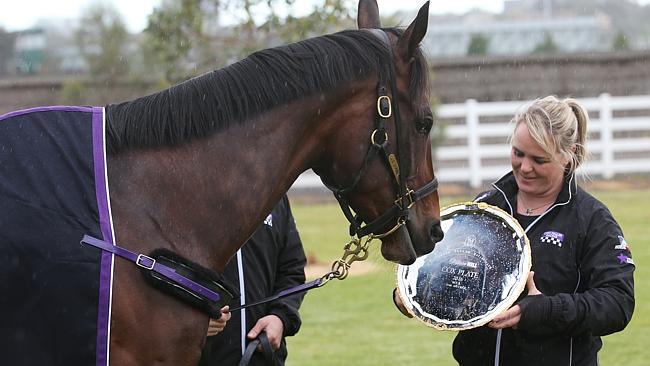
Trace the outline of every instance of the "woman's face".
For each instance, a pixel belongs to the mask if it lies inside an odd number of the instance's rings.
[[[550,157],[535,141],[531,136],[527,126],[523,123],[519,123],[515,129],[512,140],[511,163],[514,175],[520,191],[531,195],[542,196],[553,193],[557,193],[561,187],[564,175],[564,168],[568,162],[561,158],[560,153]]]

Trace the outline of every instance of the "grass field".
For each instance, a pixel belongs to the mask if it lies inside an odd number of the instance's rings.
[[[288,339],[289,356],[287,365],[321,365],[325,366],[346,365],[455,365],[450,350],[454,333],[432,330],[416,320],[406,318],[396,311],[391,299],[391,292],[395,284],[395,267],[382,259],[377,244],[373,244],[369,260],[376,264],[378,270],[369,274],[349,277],[343,281],[334,281],[319,289],[314,290],[306,296],[301,310],[303,323],[300,333]],[[650,338],[650,285],[643,280],[649,276],[650,250],[650,189],[619,191],[597,191],[593,193],[608,206],[621,225],[632,251],[637,268],[635,273],[636,287],[636,309],[632,321],[625,331],[604,338],[604,349],[600,352],[601,366],[623,365],[630,366],[650,365],[650,347],[643,346]],[[312,205],[293,203],[293,210],[307,253],[320,261],[329,263],[339,257],[346,242],[347,223],[336,204]],[[468,197],[457,197],[446,200],[443,204],[465,201]]]

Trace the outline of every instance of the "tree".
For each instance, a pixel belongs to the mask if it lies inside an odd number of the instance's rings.
[[[167,0],[150,15],[144,37],[143,48],[147,65],[153,65],[159,77],[170,83],[175,83],[202,72],[234,62],[257,50],[270,47],[329,32],[343,25],[349,26],[355,25],[351,16],[352,0],[321,0],[314,7],[311,13],[305,17],[281,16],[275,9],[284,8],[291,14],[295,0],[187,0],[175,1]],[[227,27],[219,23],[219,19],[235,19],[235,23]]]
[[[91,76],[99,80],[109,83],[121,78],[128,73],[128,59],[127,54],[129,35],[118,11],[108,5],[97,3],[83,13],[79,28],[75,34],[80,51],[88,65]]]
[[[551,34],[547,33],[545,33],[544,38],[541,42],[536,45],[533,51],[534,54],[556,53],[558,50],[558,48]]]
[[[351,9],[355,9],[354,4],[349,0],[322,0],[321,4],[315,4],[311,13],[303,17],[297,17],[290,15],[283,19],[279,18],[273,14],[267,18],[267,22],[258,29],[268,33],[274,33],[278,34],[284,43],[295,42],[302,39],[333,32],[342,28],[350,28],[355,26],[355,21],[352,15]]]
[[[9,64],[14,55],[14,39],[11,33],[6,32],[4,29],[0,28],[0,76],[7,75],[8,71]]]
[[[613,44],[613,49],[616,51],[622,51],[629,50],[630,46],[626,35],[623,31],[619,31],[614,39]]]
[[[64,105],[79,105],[88,104],[87,97],[89,92],[88,88],[85,84],[80,81],[72,80],[67,80],[62,84],[62,88],[59,94],[60,103]]]
[[[88,64],[81,52],[75,32],[70,32],[68,24],[52,22],[43,26],[45,33],[45,39],[43,51],[43,63],[41,73],[43,75],[80,74],[84,74],[88,73]]]
[[[485,55],[488,53],[489,43],[489,39],[481,34],[472,34],[471,37],[470,42],[468,46],[467,55],[470,56]]]
[[[192,50],[202,50],[206,49],[207,37],[204,30],[204,18],[211,16],[218,16],[217,12],[203,12],[206,1],[196,0],[168,1],[163,2],[160,7],[156,8],[148,18],[148,24],[144,31],[144,53],[145,63],[154,67],[153,71],[159,74],[163,80],[169,83],[174,83],[185,79],[195,73],[197,61],[192,59]]]

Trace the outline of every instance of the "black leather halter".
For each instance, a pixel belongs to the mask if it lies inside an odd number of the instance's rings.
[[[324,185],[332,191],[340,206],[343,213],[350,223],[350,235],[360,238],[369,235],[375,238],[382,238],[391,234],[409,221],[409,209],[413,204],[437,190],[439,181],[435,177],[428,183],[415,191],[409,188],[406,181],[407,173],[401,167],[405,166],[404,157],[400,150],[405,144],[403,135],[400,130],[401,120],[397,98],[397,92],[392,47],[388,36],[384,31],[377,29],[364,29],[378,36],[388,47],[390,54],[389,62],[379,72],[377,107],[377,114],[374,129],[370,136],[370,143],[362,165],[351,183],[345,187],[337,188],[321,179]],[[345,195],[354,189],[365,174],[370,162],[376,155],[381,155],[389,170],[395,179],[393,184],[397,191],[396,198],[394,205],[377,218],[363,226],[364,220],[354,214]],[[389,137],[386,126],[392,116],[394,121],[397,146],[396,154],[392,154],[389,150]],[[395,222],[394,226],[386,232],[376,234],[391,222]],[[389,96],[386,82],[390,83],[391,96]]]

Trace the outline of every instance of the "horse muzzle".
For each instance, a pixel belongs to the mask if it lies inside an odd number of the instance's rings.
[[[393,233],[381,239],[382,243],[381,249],[382,255],[385,259],[394,262],[404,265],[408,265],[413,263],[417,257],[430,253],[435,247],[436,243],[442,240],[444,233],[440,224],[440,220],[434,219],[432,222],[419,228],[414,221],[408,220],[405,225],[401,226]]]
[[[413,245],[409,231],[404,224],[393,233],[381,239],[381,251],[382,255],[386,260],[404,265],[410,265],[416,260],[417,255]]]

